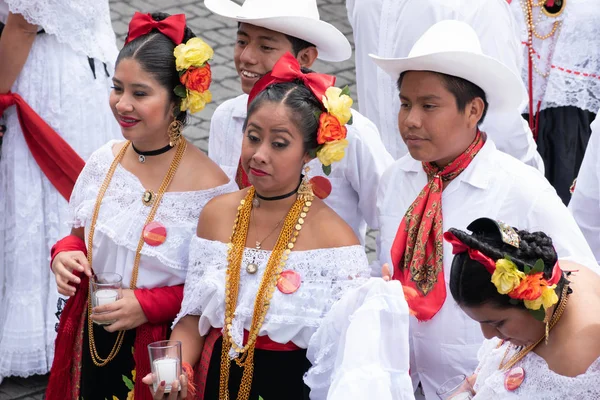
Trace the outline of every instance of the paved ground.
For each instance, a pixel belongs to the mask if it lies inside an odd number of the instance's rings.
[[[215,53],[211,66],[214,80],[211,87],[214,102],[196,116],[192,116],[192,122],[185,132],[186,136],[196,145],[205,151],[207,150],[209,124],[211,116],[217,105],[229,98],[236,96],[241,92],[232,59],[236,25],[212,14],[205,8],[201,0],[110,0],[111,14],[114,29],[118,38],[119,46],[122,46],[130,18],[135,11],[150,12],[160,11],[172,14],[185,12],[190,28],[214,47]],[[42,400],[47,377],[35,376],[27,379],[19,378],[6,379],[0,386],[0,400]],[[321,18],[333,24],[345,34],[352,42],[352,30],[347,20],[344,0],[318,0]],[[338,86],[349,85],[354,99],[356,98],[354,63],[353,59],[342,63],[326,63],[318,61],[313,67],[316,71],[334,74],[338,77]],[[373,233],[369,233],[367,248],[371,254],[374,247]]]

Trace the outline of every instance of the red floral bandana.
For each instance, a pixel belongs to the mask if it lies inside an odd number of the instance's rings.
[[[430,320],[441,308],[446,298],[446,288],[443,267],[443,244],[442,201],[443,182],[449,182],[465,170],[483,146],[485,141],[482,133],[478,131],[473,143],[457,158],[441,170],[433,163],[423,163],[423,167],[428,177],[428,182],[406,212],[398,230],[391,249],[391,257],[394,269],[393,279],[400,281],[403,286],[415,289],[419,295],[407,299],[409,307],[420,321]]]

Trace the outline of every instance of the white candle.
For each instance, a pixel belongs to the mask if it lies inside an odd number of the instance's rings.
[[[468,400],[472,399],[472,395],[468,392],[463,392],[459,393],[450,397],[450,400]]]
[[[109,289],[103,289],[96,291],[95,295],[96,299],[96,306],[99,306],[109,304],[116,301],[118,297],[118,292],[117,290]]]
[[[166,358],[157,359],[153,361],[154,368],[157,378],[158,385],[161,381],[165,381],[166,386],[165,391],[166,392],[171,390],[171,386],[174,381],[178,380],[177,373],[179,361],[178,359],[165,357]]]

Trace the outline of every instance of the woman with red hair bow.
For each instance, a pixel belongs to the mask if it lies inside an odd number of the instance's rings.
[[[148,399],[150,395],[140,379],[150,370],[148,343],[166,339],[169,327],[180,308],[188,261],[188,249],[202,207],[213,197],[236,189],[218,166],[180,135],[189,113],[201,110],[209,100],[210,68],[208,63],[213,50],[187,28],[184,15],[150,14],[136,13],[130,23],[128,38],[117,59],[110,105],[126,141],[110,141],[91,156],[78,179],[69,204],[73,223],[71,235],[58,242],[52,250],[52,267],[60,293],[70,297],[61,316],[56,347],[56,354],[45,399]],[[89,292],[88,281],[91,277],[105,273],[121,276],[121,296],[106,304],[91,301],[97,294]]]
[[[311,365],[305,356],[308,342],[331,307],[348,289],[360,285],[369,275],[369,267],[364,250],[350,226],[314,194],[306,176],[305,165],[315,157],[319,159],[325,172],[344,157],[347,144],[345,125],[351,121],[347,91],[333,86],[335,77],[301,70],[295,58],[288,52],[275,64],[274,68],[257,82],[250,94],[240,162],[252,186],[237,192],[217,197],[208,203],[200,215],[196,237],[192,240],[189,271],[186,279],[184,298],[171,338],[182,342],[183,362],[194,366],[199,359],[203,374],[196,375],[197,397],[207,399],[292,399],[308,399],[308,392],[302,378]],[[155,399],[163,398],[163,385],[155,394]],[[181,398],[188,394],[182,390]]]
[[[454,246],[449,288],[455,301],[469,317],[478,322],[486,339],[479,352],[479,366],[470,381],[474,383],[475,399],[493,400],[518,398],[556,400],[568,398],[587,399],[600,399],[600,345],[597,339],[600,334],[600,319],[597,312],[600,307],[600,297],[598,290],[600,279],[596,273],[583,266],[558,260],[552,241],[545,233],[519,230],[487,218],[481,218],[468,225],[471,234],[452,228],[443,237]]]

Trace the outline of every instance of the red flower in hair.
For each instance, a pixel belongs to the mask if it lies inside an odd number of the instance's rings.
[[[547,286],[547,281],[546,283],[541,272],[533,274],[525,275],[525,278],[522,279],[520,285],[515,288],[514,290],[509,293],[509,296],[514,299],[525,300],[535,300],[539,298],[542,294],[543,286]]]
[[[329,113],[324,112],[320,114],[319,123],[319,130],[317,136],[317,142],[320,144],[325,144],[325,143],[343,139],[346,138],[347,133],[347,129],[345,126],[341,125],[338,119]]]
[[[180,78],[180,82],[189,90],[193,90],[199,92],[203,92],[209,89],[211,81],[211,70],[209,64],[205,64],[202,68],[191,67],[182,74]]]

